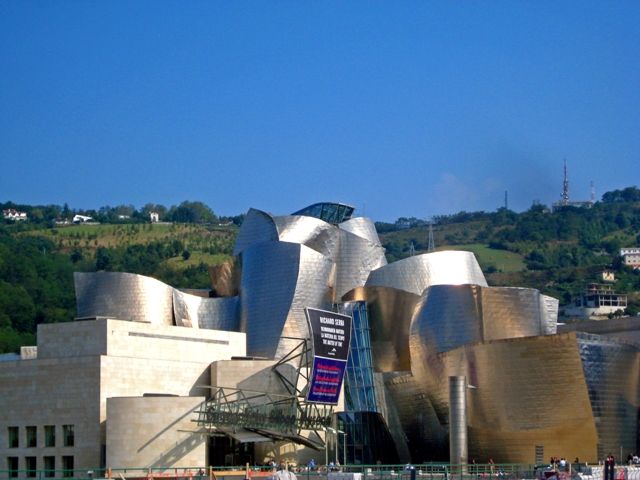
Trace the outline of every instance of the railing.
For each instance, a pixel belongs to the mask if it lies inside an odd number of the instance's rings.
[[[425,480],[605,480],[602,465],[589,466],[584,464],[575,465],[555,469],[545,465],[501,464],[469,464],[459,465],[440,463],[424,463],[411,465],[371,465],[321,466],[311,469],[304,466],[289,466],[290,470],[295,473],[299,480],[342,480]],[[176,468],[163,467],[151,468],[115,468],[36,470],[0,470],[0,480],[46,480],[50,478],[73,480],[96,480],[100,479],[127,480],[240,480],[268,478],[273,476],[276,469],[272,466],[247,466],[196,467]],[[618,465],[615,470],[613,480],[640,480],[640,466]]]

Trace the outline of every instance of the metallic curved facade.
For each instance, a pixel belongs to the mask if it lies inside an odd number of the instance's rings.
[[[593,460],[597,458],[596,448],[598,436],[584,375],[576,335],[565,334],[492,341],[466,346],[440,355],[441,367],[435,386],[430,396],[437,412],[446,411],[443,407],[447,400],[447,380],[449,375],[464,375],[476,389],[468,390],[469,414],[469,458],[492,458],[497,462],[531,462],[534,457],[534,446],[542,446],[547,457],[559,451],[566,457]]]
[[[206,329],[222,330],[229,331],[239,331],[239,302],[238,297],[214,298],[206,298],[193,295],[174,289],[173,292],[173,303],[175,323],[178,326]]]
[[[241,316],[240,329],[247,334],[247,354],[275,358],[281,357],[295,347],[300,341],[282,337],[308,338],[309,334],[304,307],[327,308],[331,306],[330,280],[334,265],[329,258],[301,244],[282,242],[264,242],[245,249],[242,255],[242,278],[240,292]]]
[[[350,233],[341,231],[340,240],[340,248],[336,260],[335,291],[334,302],[339,302],[343,295],[355,287],[364,286],[369,276],[371,271],[381,267],[387,264],[383,247]]]
[[[136,274],[116,272],[105,272],[85,273],[75,272],[74,277],[78,317],[92,317],[101,316],[148,323],[168,325],[173,325],[172,287],[152,278]]]
[[[609,452],[618,451],[622,445],[627,452],[635,452],[636,439],[638,432],[637,418],[640,405],[640,356],[637,347],[625,344],[600,335],[577,333],[578,343],[592,408],[598,430],[600,451],[598,458],[602,458]]]
[[[177,290],[153,278],[135,274],[116,272],[101,272],[83,273],[75,272],[74,276],[78,313],[78,317],[107,317],[124,320],[167,325],[175,325],[184,327],[233,331],[239,331],[239,304],[238,297],[219,298],[209,298]]]
[[[462,251],[442,251],[418,255],[403,259],[372,271],[365,286],[376,286],[391,287],[419,295],[428,287],[434,285],[447,284],[454,285],[465,284],[488,285],[473,253]]]
[[[420,300],[420,296],[409,292],[388,287],[359,287],[348,292],[343,298],[343,302],[358,301],[366,301],[368,308],[373,362],[377,372],[410,371],[409,331],[415,308]]]
[[[352,211],[341,209],[340,204],[318,204],[293,215],[275,216],[253,209],[248,212],[239,234],[235,252],[241,254],[241,268],[239,288],[241,311],[240,329],[248,334],[248,350],[250,354],[271,357],[282,355],[295,342],[291,340],[280,340],[280,336],[295,336],[306,339],[309,335],[304,314],[304,307],[326,308],[339,301],[344,294],[355,287],[364,285],[371,271],[386,264],[385,255],[372,222],[367,219],[349,219]],[[232,293],[234,285],[234,272],[230,265],[211,272],[215,292]],[[337,225],[311,214],[319,209],[322,205],[322,211],[344,213],[346,221]],[[323,208],[327,205],[339,205],[339,210]]]
[[[376,245],[381,245],[374,222],[368,218],[364,217],[355,217],[338,225],[340,229],[362,238]]]
[[[317,218],[305,216],[278,216],[273,218],[278,234],[279,241],[303,244],[329,257],[333,258],[338,248],[338,230],[335,226]]]
[[[430,347],[436,353],[444,352],[469,343],[507,338],[553,334],[556,326],[549,325],[548,312],[544,307],[540,293],[535,289],[500,287],[483,287],[476,285],[435,285],[426,290],[417,306],[411,324],[410,342],[412,357],[416,356],[415,360],[420,364],[427,355],[416,353]]]
[[[246,214],[237,238],[233,253],[235,255],[237,255],[250,245],[266,241],[278,241],[278,233],[272,216],[264,211],[251,208]]]

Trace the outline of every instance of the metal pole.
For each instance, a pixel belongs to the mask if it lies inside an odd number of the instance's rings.
[[[468,451],[467,424],[466,385],[466,376],[449,376],[449,419],[450,463],[453,465],[463,465],[467,463]]]
[[[345,432],[343,432],[343,465],[346,466],[347,464],[347,448],[346,439],[347,433]]]

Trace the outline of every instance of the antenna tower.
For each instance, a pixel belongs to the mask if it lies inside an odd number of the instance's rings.
[[[590,196],[591,203],[595,203],[596,199],[595,200],[596,195],[595,192],[595,188],[593,180],[589,183],[591,183],[591,187]]]
[[[508,210],[508,192],[509,191],[505,190],[504,199],[504,206],[505,210]]]
[[[432,219],[429,223],[428,236],[428,243],[427,252],[431,252],[435,251],[435,246],[433,232],[433,223]]]
[[[567,170],[567,166],[566,159],[564,159],[564,170],[563,191],[561,197],[561,203],[565,205],[567,205],[569,201],[569,184]]]

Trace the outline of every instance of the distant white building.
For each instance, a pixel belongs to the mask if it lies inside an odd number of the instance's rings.
[[[150,212],[150,215],[149,213],[151,223],[155,223],[159,222],[159,213],[155,212]]]
[[[627,295],[614,293],[612,285],[591,283],[588,286],[584,293],[578,296],[574,299],[573,303],[565,308],[565,316],[595,319],[605,317],[620,310],[624,311],[627,306]]]
[[[24,221],[28,219],[27,213],[25,212],[18,211],[14,209],[6,209],[4,210],[3,211],[3,216],[5,220],[22,221]]]
[[[632,267],[634,269],[640,269],[640,247],[634,247],[630,248],[620,248],[620,255],[623,259],[623,263],[628,266]]]
[[[84,223],[93,221],[93,218],[89,216],[79,215],[74,215],[74,216],[72,220],[73,223]]]

